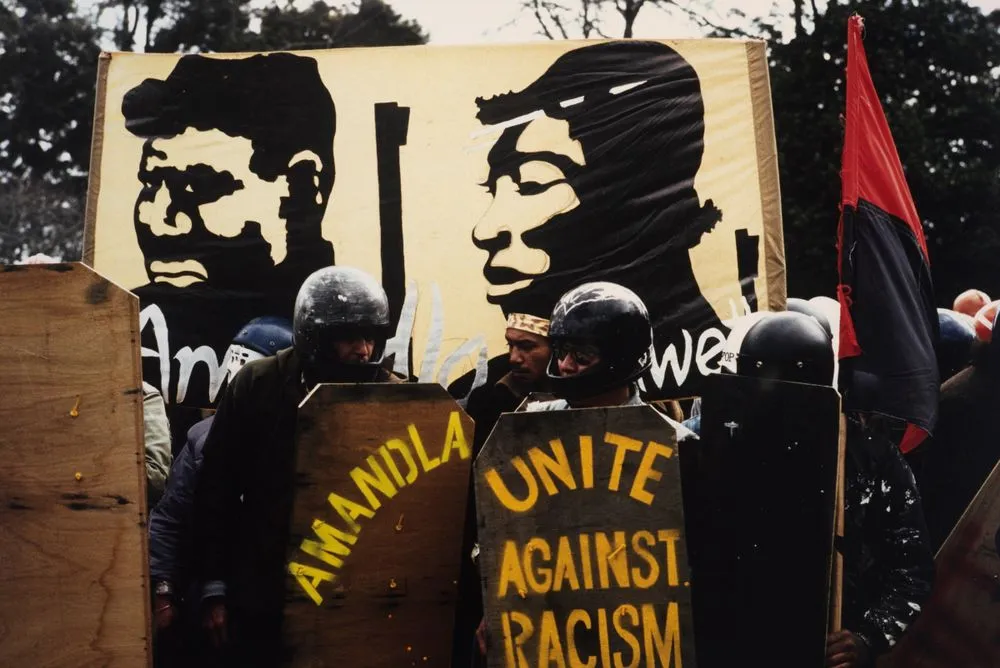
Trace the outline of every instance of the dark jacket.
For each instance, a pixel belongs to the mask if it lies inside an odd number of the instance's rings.
[[[473,448],[474,458],[481,449],[502,413],[515,411],[532,390],[521,385],[511,373],[507,373],[496,383],[478,388],[470,395],[466,407],[466,412],[475,421],[475,432]]]
[[[150,575],[152,582],[166,581],[172,583],[178,593],[185,590],[190,580],[188,571],[192,533],[192,513],[197,477],[201,464],[204,444],[214,419],[214,415],[199,421],[188,430],[186,443],[176,456],[170,470],[165,492],[159,503],[149,513],[149,545]]]
[[[916,451],[924,450],[922,471],[918,473],[932,546],[936,550],[940,548],[1000,458],[1000,439],[996,439],[993,419],[1000,405],[1000,336],[988,345],[978,346],[974,353],[973,364],[950,378],[942,385],[939,419],[932,439]]]
[[[915,619],[929,596],[934,573],[933,555],[930,549],[921,502],[913,476],[896,445],[878,424],[864,425],[852,416],[848,418],[845,465],[845,536],[841,547],[844,558],[843,611],[843,628],[862,635],[872,649],[873,658],[887,651]]]
[[[226,587],[227,606],[244,618],[280,618],[284,598],[285,572],[284,562],[293,502],[295,460],[294,448],[297,408],[306,393],[300,361],[293,349],[285,349],[273,357],[250,362],[233,379],[219,403],[212,428],[204,445],[203,461],[195,496],[196,559],[202,581],[208,583],[223,581]],[[378,381],[398,380],[383,370]]]
[[[477,655],[474,640],[474,633],[483,614],[481,587],[478,571],[470,556],[477,539],[475,491],[473,479],[471,475],[461,553],[461,565],[452,657],[454,666],[470,666]],[[476,422],[473,446],[473,459],[478,455],[502,413],[515,411],[530,391],[519,384],[510,373],[506,373],[498,382],[477,388],[470,394],[465,411]]]

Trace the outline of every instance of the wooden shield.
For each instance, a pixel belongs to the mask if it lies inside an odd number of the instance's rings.
[[[821,668],[825,661],[825,638],[829,628],[829,607],[841,422],[839,394],[833,388],[728,375],[712,376],[703,397],[700,442],[682,444],[681,451],[691,564],[696,575],[693,589],[699,658],[709,667],[745,664],[748,650],[766,638],[777,638],[778,665]]]
[[[673,428],[650,406],[504,414],[474,464],[483,597],[491,643],[488,661],[490,667],[523,668],[530,666],[695,666],[689,574],[676,439]]]
[[[889,656],[887,662],[893,668],[994,668],[1000,665],[1000,545],[1000,464],[992,472],[936,556],[936,574],[931,596],[920,616]]]
[[[0,283],[3,323],[0,327],[0,373],[5,387],[0,394],[0,666],[99,667],[130,668],[147,665],[149,658],[149,594],[146,585],[145,480],[138,336],[138,300],[80,263],[1,267]]]
[[[394,668],[412,665],[447,668],[450,664],[465,512],[470,475],[473,422],[439,384],[384,384],[380,385],[325,385],[315,388],[300,408],[297,441],[297,485],[288,551],[288,594],[285,611],[286,642],[292,653],[289,665],[300,667]]]

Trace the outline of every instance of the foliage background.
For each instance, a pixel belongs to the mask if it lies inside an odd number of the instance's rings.
[[[541,35],[553,39],[631,35],[646,17],[665,12],[694,22],[704,35],[754,37],[768,39],[781,181],[789,296],[832,295],[836,280],[834,241],[837,220],[847,18],[856,11],[866,17],[866,51],[928,240],[938,301],[945,306],[959,290],[974,286],[1000,298],[1000,271],[992,259],[1000,254],[1000,150],[1000,11],[986,13],[959,0],[786,0],[757,15],[733,9],[720,15],[710,0],[502,0],[518,4],[523,20],[533,22]],[[80,257],[97,60],[101,49],[183,52],[301,49],[426,43],[430,36],[414,21],[405,19],[382,0],[364,0],[346,5],[273,3],[262,7],[245,0],[99,0],[84,12],[73,0],[0,0],[0,253],[0,261],[17,261],[39,251],[66,260]]]

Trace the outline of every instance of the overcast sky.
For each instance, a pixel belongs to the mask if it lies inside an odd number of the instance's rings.
[[[523,8],[524,0],[385,0],[393,9],[407,19],[415,19],[429,35],[431,44],[474,44],[486,42],[521,42],[545,39],[533,15]],[[705,32],[680,12],[669,12],[648,4],[641,11],[634,27],[635,37],[668,39],[700,36]],[[711,7],[707,14],[715,24],[731,26],[739,25],[737,20],[728,13],[731,9],[738,8],[750,17],[765,16],[777,5],[784,15],[790,14],[792,0],[685,0],[693,7]],[[603,28],[609,36],[616,37],[622,34],[622,18],[610,7],[603,13]],[[967,0],[969,4],[980,8],[985,12],[1000,9],[1000,0]],[[76,0],[82,12],[95,12],[97,0]],[[101,26],[111,29],[118,20],[111,12],[102,17]],[[252,6],[265,7],[275,0],[252,0]],[[295,6],[308,7],[314,0],[294,0]],[[350,4],[353,0],[326,0],[330,5]],[[111,50],[115,48],[108,34],[102,47]],[[561,0],[567,6],[578,4],[577,0]],[[824,8],[827,0],[816,0],[819,7]],[[276,0],[280,6],[285,0]]]
[[[545,39],[538,32],[538,26],[532,14],[521,9],[522,0],[386,0],[403,17],[415,19],[430,35],[432,44],[469,44],[485,42],[512,42]],[[648,5],[642,9],[635,26],[636,37],[662,38],[695,37],[701,34],[697,26],[676,12],[672,14]],[[738,7],[749,16],[766,15],[775,3],[771,0],[714,0],[712,16],[717,22],[729,24],[733,21],[727,15],[730,8]],[[621,36],[621,21],[613,10],[606,13],[608,35]],[[1000,0],[971,0],[969,4],[980,7],[985,13],[1000,8]],[[781,7],[790,7],[791,1],[777,0]],[[573,5],[576,0],[563,0],[568,5]],[[709,2],[692,2],[692,5],[705,5]],[[820,0],[819,5],[823,6],[825,2]]]

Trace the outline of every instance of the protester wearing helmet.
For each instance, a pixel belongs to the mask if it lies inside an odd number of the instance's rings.
[[[508,372],[495,383],[477,388],[470,394],[465,410],[475,423],[475,435],[473,445],[473,456],[478,455],[502,413],[515,411],[528,396],[534,393],[545,393],[549,389],[546,369],[551,353],[548,337],[549,320],[529,313],[509,313],[506,323],[505,337],[508,347]],[[474,481],[470,478],[462,551],[463,559],[459,582],[459,595],[456,609],[454,643],[452,653],[453,666],[468,666],[475,660],[473,647],[469,642],[469,638],[483,612],[480,578],[474,563],[468,556],[473,552],[477,534],[475,491]]]
[[[528,403],[524,410],[533,412],[586,408],[645,405],[638,393],[637,381],[651,366],[653,334],[647,307],[632,290],[611,282],[591,282],[579,286],[562,295],[553,309],[549,325],[549,339],[552,352],[546,371],[549,386],[556,400]],[[480,652],[484,657],[488,650],[487,630],[484,619],[475,633]],[[664,415],[664,419],[676,429],[678,441],[693,433],[678,422]]]
[[[629,289],[611,282],[585,283],[560,297],[553,310],[549,330],[549,336],[552,353],[546,372],[551,391],[559,399],[528,404],[526,411],[536,411],[623,405],[641,405],[636,383],[640,376],[650,368],[652,351],[652,330],[647,309],[641,299]]]
[[[163,635],[168,629],[177,628],[177,617],[188,613],[192,603],[198,600],[195,592],[189,591],[194,584],[186,567],[190,554],[193,525],[192,509],[196,482],[201,465],[204,443],[215,417],[210,415],[188,429],[186,442],[174,460],[163,497],[149,513],[149,543],[150,577],[154,587],[154,625],[157,632],[153,662],[158,666],[186,665],[196,659],[196,643],[180,635],[186,630],[183,626],[170,634],[175,637],[167,639]],[[292,323],[285,318],[266,316],[250,320],[233,339],[227,354],[227,381],[231,381],[248,362],[272,356],[292,345]]]
[[[845,531],[841,548],[844,561],[843,630],[827,636],[827,666],[831,668],[859,668],[873,666],[876,659],[890,648],[917,616],[930,593],[934,569],[920,497],[912,473],[881,421],[871,414],[848,413],[845,464]],[[814,318],[801,313],[783,312],[762,318],[747,331],[738,355],[737,373],[744,376],[829,386],[833,378],[833,343],[823,326]]]
[[[327,382],[398,382],[381,364],[390,325],[388,302],[384,289],[369,275],[357,269],[331,266],[315,272],[304,281],[296,299],[293,323],[293,346],[272,357],[251,361],[233,379],[219,403],[216,417],[204,444],[202,468],[195,493],[195,560],[203,583],[204,623],[216,646],[230,645],[234,665],[268,667],[281,664],[281,628],[285,575],[284,561],[294,487],[294,438],[298,405],[314,385]]]

